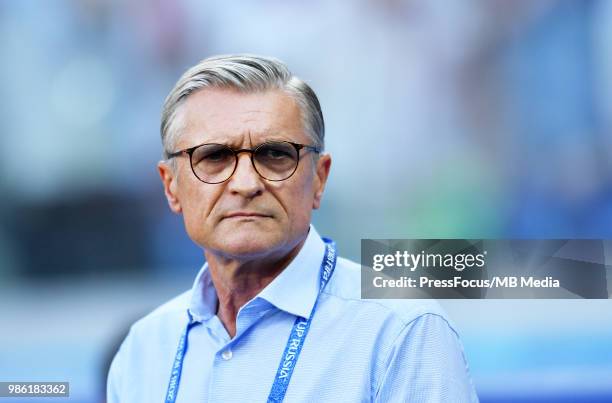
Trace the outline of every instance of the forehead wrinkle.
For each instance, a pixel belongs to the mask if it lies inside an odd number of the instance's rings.
[[[189,119],[184,119],[190,122],[185,125],[184,132],[202,138],[206,137],[206,141],[213,139],[235,142],[234,141],[238,142],[247,137],[252,140],[255,137],[260,136],[264,137],[279,132],[277,125],[269,125],[270,122],[266,122],[265,127],[255,127],[257,125],[252,125],[253,127],[240,127],[241,125],[253,123],[257,124],[261,123],[256,115],[251,118],[242,119],[238,122],[234,122],[231,126],[226,124],[227,118],[219,121],[223,123],[212,127],[206,122],[212,119],[208,119],[195,122]],[[220,115],[216,114],[210,116],[213,118]]]
[[[255,146],[254,145],[252,137],[252,134],[250,130],[247,133],[247,134],[249,141],[249,146],[251,147]]]
[[[303,131],[303,124],[299,107],[297,116],[290,112],[285,110],[279,115],[278,111],[273,111],[255,104],[233,114],[228,114],[227,109],[218,110],[214,107],[206,109],[208,115],[205,119],[198,111],[200,102],[185,102],[180,114],[184,124],[182,140],[184,148],[210,142],[226,144],[232,146],[242,144],[247,139],[251,146],[271,140],[300,141],[300,135]],[[291,101],[291,110],[297,107],[294,100]]]
[[[226,129],[222,132],[218,133],[206,132],[202,131],[188,136],[183,136],[183,138],[190,137],[194,140],[183,141],[186,143],[182,148],[189,148],[200,144],[211,143],[225,144],[231,147],[238,148],[242,147],[246,139],[249,147],[254,147],[268,141],[280,141],[299,142],[303,141],[292,135],[292,130],[278,130],[270,128],[266,128],[262,130],[256,130],[247,128],[241,131],[241,133],[233,132],[229,129]]]

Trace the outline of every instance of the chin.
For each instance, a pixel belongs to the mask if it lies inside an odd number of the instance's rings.
[[[264,256],[282,247],[284,239],[277,232],[261,231],[234,231],[226,234],[219,238],[218,249],[221,253],[234,258],[255,258]]]

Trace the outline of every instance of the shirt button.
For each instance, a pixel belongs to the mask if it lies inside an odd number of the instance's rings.
[[[228,350],[223,351],[221,355],[224,360],[226,360],[226,361],[231,359],[233,355],[232,351],[228,349]]]

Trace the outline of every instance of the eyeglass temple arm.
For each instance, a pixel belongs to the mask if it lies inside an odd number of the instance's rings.
[[[169,159],[180,156],[181,154],[186,153],[187,155],[191,155],[191,154],[198,146],[191,148],[177,151],[172,153],[168,153],[167,155],[167,159]]]
[[[320,153],[321,151],[320,147],[312,146],[307,145],[297,144],[301,150],[301,148],[303,148],[311,151],[316,153]]]

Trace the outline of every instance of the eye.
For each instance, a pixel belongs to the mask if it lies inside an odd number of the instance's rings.
[[[202,146],[195,151],[193,155],[193,160],[195,164],[203,163],[212,164],[224,163],[231,160],[233,158],[233,154],[231,150],[224,146],[211,144]]]
[[[230,153],[226,150],[221,149],[223,150],[218,150],[212,151],[202,156],[202,159],[208,161],[212,162],[224,160],[228,157]]]
[[[283,144],[276,145],[267,145],[263,146],[258,150],[257,155],[258,157],[271,160],[286,159],[293,159],[295,152],[290,147]]]

